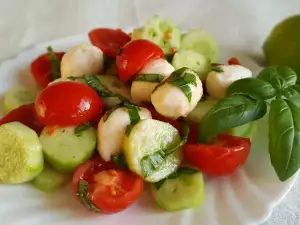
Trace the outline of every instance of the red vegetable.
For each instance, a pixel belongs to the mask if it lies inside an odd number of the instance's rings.
[[[104,54],[110,57],[115,57],[118,53],[121,47],[122,47],[128,42],[131,40],[130,36],[119,29],[99,28],[93,30],[89,32],[89,38],[92,44],[96,46],[102,50]]]
[[[229,65],[241,65],[241,64],[237,58],[235,57],[233,57],[229,59],[228,62]]]
[[[142,39],[137,39],[139,40],[134,40],[126,44],[123,48],[118,55],[116,59],[117,72],[121,80],[124,82],[128,81],[131,78],[144,66],[149,62],[155,59],[160,58],[164,56],[164,54],[162,50],[159,46],[155,44],[150,41]]]
[[[191,165],[196,167],[202,171],[208,174],[217,176],[226,175],[230,174],[236,171],[239,167],[245,163],[248,157],[250,151],[251,145],[250,139],[246,138],[237,137],[225,134],[221,134],[213,140],[212,144],[188,144],[184,146],[184,152],[185,160]]]
[[[38,118],[44,125],[72,126],[82,124],[92,120],[100,114],[104,107],[104,103],[99,97],[95,91],[87,85],[75,82],[60,82],[49,86],[41,92],[37,99],[35,103],[35,107]]]

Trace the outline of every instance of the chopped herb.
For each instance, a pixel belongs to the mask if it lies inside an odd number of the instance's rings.
[[[100,212],[102,211],[98,208],[90,201],[89,196],[89,186],[88,182],[87,182],[82,179],[80,179],[78,184],[77,191],[77,195],[78,195],[80,200],[85,207],[89,210],[95,212]]]
[[[74,131],[74,134],[78,137],[80,137],[82,134],[82,132],[90,128],[91,127],[90,123],[86,123],[88,124],[83,124],[76,127]]]
[[[103,86],[99,79],[95,76],[89,75],[84,75],[83,77],[88,86],[89,86],[95,90],[100,97],[114,97],[115,95]]]
[[[136,77],[135,81],[141,81],[152,82],[156,82],[158,83],[162,81],[165,77],[159,74],[140,74]]]
[[[61,72],[60,70],[61,62],[60,60],[54,52],[51,46],[50,45],[47,49],[49,57],[50,57],[50,67],[51,71],[52,79],[55,80],[61,77]]]
[[[212,68],[211,66],[211,71],[215,71],[219,73],[224,72],[224,69],[221,67],[217,66],[213,66]]]
[[[122,167],[120,168],[128,169],[128,165],[125,158],[125,154],[124,153],[120,153],[120,154],[112,156],[112,160],[116,165]]]

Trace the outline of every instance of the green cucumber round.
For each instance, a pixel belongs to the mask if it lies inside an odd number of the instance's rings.
[[[204,200],[204,183],[203,178],[201,172],[193,169],[187,168],[180,168],[173,174],[172,174],[166,179],[152,185],[152,194],[157,204],[162,208],[168,211],[176,211],[191,208],[198,207]]]
[[[58,171],[65,172],[72,172],[78,166],[88,159],[93,155],[96,148],[96,131],[92,126],[84,130],[78,135],[75,133],[76,127],[49,127],[44,128],[40,136],[41,143],[42,143],[44,154],[47,161],[52,167]]]
[[[159,152],[168,150],[178,146],[181,141],[179,133],[174,127],[167,123],[151,119],[146,119],[139,122],[133,127],[129,135],[125,137],[124,144],[124,150],[126,161],[131,171],[142,177],[149,182],[156,182],[166,177],[175,171],[178,167],[182,159],[181,148],[179,148],[175,151],[168,155],[164,156],[163,160],[159,167],[155,169],[149,174],[144,173],[146,169],[142,163],[144,158],[154,155]]]
[[[27,182],[31,180],[39,174],[43,169],[44,165],[44,161],[42,147],[41,143],[37,135],[33,130],[26,126],[18,122],[12,122],[0,126],[0,184],[15,184]]]

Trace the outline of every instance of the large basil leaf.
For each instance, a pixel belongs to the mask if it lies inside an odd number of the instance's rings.
[[[293,98],[289,100],[277,99],[272,101],[270,109],[269,118],[269,151],[272,164],[280,180],[284,181],[291,177],[299,169],[300,163],[300,98]]]
[[[260,97],[265,100],[273,97],[276,95],[276,91],[270,83],[264,80],[255,78],[245,78],[236,81],[229,86],[227,90],[227,95],[229,95],[233,93],[243,93],[253,95]]]
[[[285,66],[271,66],[264,69],[259,73],[258,78],[266,81],[272,84],[273,87],[278,90],[281,90],[295,84],[297,80],[297,76],[296,72],[289,67]]]
[[[204,143],[208,141],[215,136],[228,130],[235,127],[243,125],[250,122],[262,118],[266,114],[267,110],[267,106],[264,100],[250,96],[245,94],[236,93],[226,97],[222,99],[210,109],[204,117],[199,126],[199,134],[198,139],[199,143]]]
[[[300,97],[300,85],[294,85],[292,86],[291,86],[283,90],[282,93],[285,97],[289,99],[289,98]]]

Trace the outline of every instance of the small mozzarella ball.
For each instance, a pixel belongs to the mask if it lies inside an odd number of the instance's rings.
[[[144,102],[151,102],[151,95],[154,88],[160,83],[156,82],[138,81],[133,81],[132,84],[131,88],[131,92],[132,100],[137,103]],[[161,75],[166,78],[166,77],[170,76],[175,69],[174,68],[169,62],[164,59],[156,59],[147,64],[143,69],[139,71],[139,74],[157,74]]]
[[[98,125],[98,145],[97,149],[102,158],[106,161],[110,161],[112,156],[117,154],[123,151],[123,143],[126,133],[127,126],[131,124],[129,116],[128,111],[124,106],[113,111],[108,117],[106,121],[104,121],[105,116],[101,118],[101,119]],[[151,112],[145,108],[140,107],[139,114],[141,120],[146,119],[152,119]]]
[[[223,65],[218,67],[222,68],[224,72],[211,71],[208,75],[206,81],[206,88],[209,95],[215,98],[220,99],[226,96],[226,92],[229,85],[238,80],[241,79],[252,77],[252,72],[248,69],[242,66],[238,65]]]
[[[139,72],[139,74],[158,74],[163,76],[166,77],[170,76],[172,72],[174,72],[175,69],[174,68],[167,60],[160,58],[151,61],[142,68]]]
[[[61,77],[64,78],[72,76],[77,77],[79,77],[85,75],[94,75],[99,73],[103,70],[104,66],[103,53],[100,49],[90,44],[83,44],[76,46],[69,50],[63,57],[61,63]]]
[[[155,108],[158,113],[166,117],[176,119],[181,116],[185,117],[194,109],[198,102],[201,98],[203,94],[202,84],[198,76],[196,74],[196,86],[190,84],[189,86],[191,90],[191,100],[190,103],[187,97],[181,89],[167,82],[159,87],[152,93],[151,97],[151,101]]]

